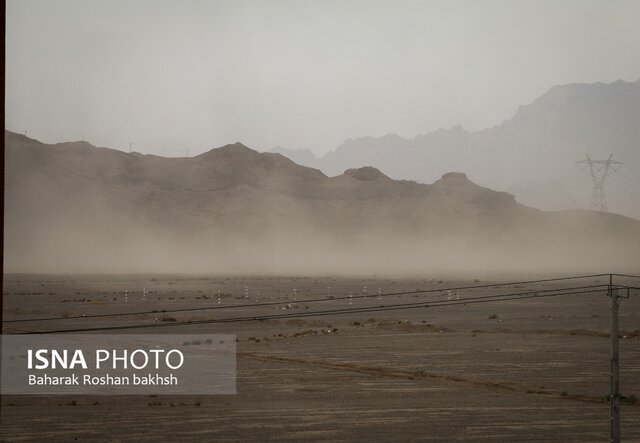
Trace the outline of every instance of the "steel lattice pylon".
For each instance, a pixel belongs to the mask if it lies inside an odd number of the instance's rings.
[[[607,160],[592,160],[587,153],[587,159],[576,162],[584,171],[588,166],[593,182],[593,188],[591,200],[591,208],[598,211],[608,212],[608,208],[604,184],[610,169],[617,171],[623,163],[612,160],[612,153]]]

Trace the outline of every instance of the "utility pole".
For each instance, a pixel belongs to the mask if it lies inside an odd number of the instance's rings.
[[[610,443],[620,443],[620,403],[619,380],[619,360],[618,337],[618,309],[619,305],[618,290],[613,288],[613,277],[611,273],[609,276],[609,283],[608,294],[611,298],[611,339],[610,382]]]
[[[616,171],[621,167],[623,163],[612,160],[612,153],[607,160],[592,160],[587,153],[587,159],[575,162],[581,167],[582,171],[588,167],[590,172],[593,184],[593,188],[591,200],[591,208],[597,211],[608,212],[608,208],[605,191],[604,184],[610,168]]]

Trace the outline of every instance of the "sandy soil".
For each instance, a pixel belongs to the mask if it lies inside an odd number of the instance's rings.
[[[149,440],[220,441],[461,441],[594,442],[609,441],[609,405],[605,399],[609,390],[609,299],[603,293],[396,311],[232,323],[175,326],[175,321],[289,313],[457,298],[445,292],[377,298],[378,289],[384,293],[527,279],[524,275],[491,280],[430,278],[418,279],[222,276],[4,275],[4,320],[39,317],[72,317],[84,314],[155,310],[160,312],[143,315],[4,324],[4,333],[50,329],[137,324],[156,325],[145,332],[162,333],[219,332],[237,334],[238,395],[230,396],[38,396],[2,396],[0,437],[4,441],[145,441]],[[640,396],[640,296],[633,296],[620,304],[621,391],[625,397]],[[596,278],[584,281],[523,285],[459,292],[459,298],[596,284]],[[622,440],[640,442],[640,404],[632,398],[622,403]],[[225,309],[179,313],[161,313],[172,308],[221,307]],[[277,306],[232,307],[266,302],[283,302]],[[351,294],[362,295],[366,292],[370,298],[338,299]],[[318,303],[304,301],[330,297],[337,299]]]

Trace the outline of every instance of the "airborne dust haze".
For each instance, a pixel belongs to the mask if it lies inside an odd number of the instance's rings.
[[[636,81],[640,75],[640,3],[632,1],[450,2],[314,1],[147,1],[11,0],[7,2],[6,125],[12,132],[5,133],[5,272],[146,272],[334,274],[384,274],[550,272],[613,272],[640,268],[640,222],[629,217],[581,210],[545,212],[523,206],[515,191],[536,180],[555,180],[583,156],[583,139],[571,135],[581,131],[552,126],[587,114],[575,127],[596,128],[594,123],[622,91],[640,91],[638,85],[616,80]],[[597,127],[598,142],[624,140],[617,155],[632,176],[639,160],[628,141],[637,140],[640,93],[626,94],[625,108],[602,128]],[[320,171],[299,166],[276,154],[259,154],[240,145],[209,151],[237,140],[261,152],[280,146],[311,149],[318,156],[338,148],[341,160]],[[620,213],[635,217],[633,189],[626,188],[613,197]],[[554,85],[609,83],[557,89],[522,113],[517,106],[530,103]],[[554,210],[589,206],[573,194],[555,203]],[[535,202],[540,208],[560,194],[555,192]],[[510,124],[492,131],[488,129],[515,115]],[[419,155],[405,157],[401,148],[406,145]],[[517,129],[528,144],[510,136]],[[404,135],[376,138],[388,133]]]
[[[230,145],[190,159],[170,159],[95,148],[82,142],[47,146],[18,134],[6,133],[7,159],[13,166],[6,174],[5,251],[5,272],[116,272],[322,274],[388,274],[558,272],[637,269],[640,247],[640,222],[622,216],[592,211],[546,212],[520,205],[511,195],[477,186],[462,173],[450,173],[431,185],[392,180],[374,168],[363,168],[332,177],[298,165],[278,154],[257,153],[241,145]]]

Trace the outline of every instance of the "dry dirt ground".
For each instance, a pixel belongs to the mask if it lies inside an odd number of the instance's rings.
[[[609,355],[610,302],[604,291],[588,294],[330,316],[179,326],[175,322],[256,315],[297,314],[323,310],[419,302],[574,287],[607,283],[606,277],[472,290],[377,297],[377,294],[527,280],[532,276],[512,276],[490,279],[390,278],[126,275],[4,275],[4,320],[40,317],[66,317],[55,321],[4,324],[4,333],[135,324],[156,324],[143,332],[164,333],[229,333],[237,335],[237,396],[2,396],[0,439],[4,441],[388,441],[603,442],[609,439]],[[627,398],[622,404],[622,441],[640,441],[640,293],[620,304],[621,392]],[[152,314],[84,319],[65,318],[83,314],[157,310]],[[215,308],[174,314],[160,311],[186,308]],[[619,279],[619,283],[640,286],[640,281]],[[330,301],[312,302],[308,300],[332,297]],[[253,306],[276,301],[277,305]]]

